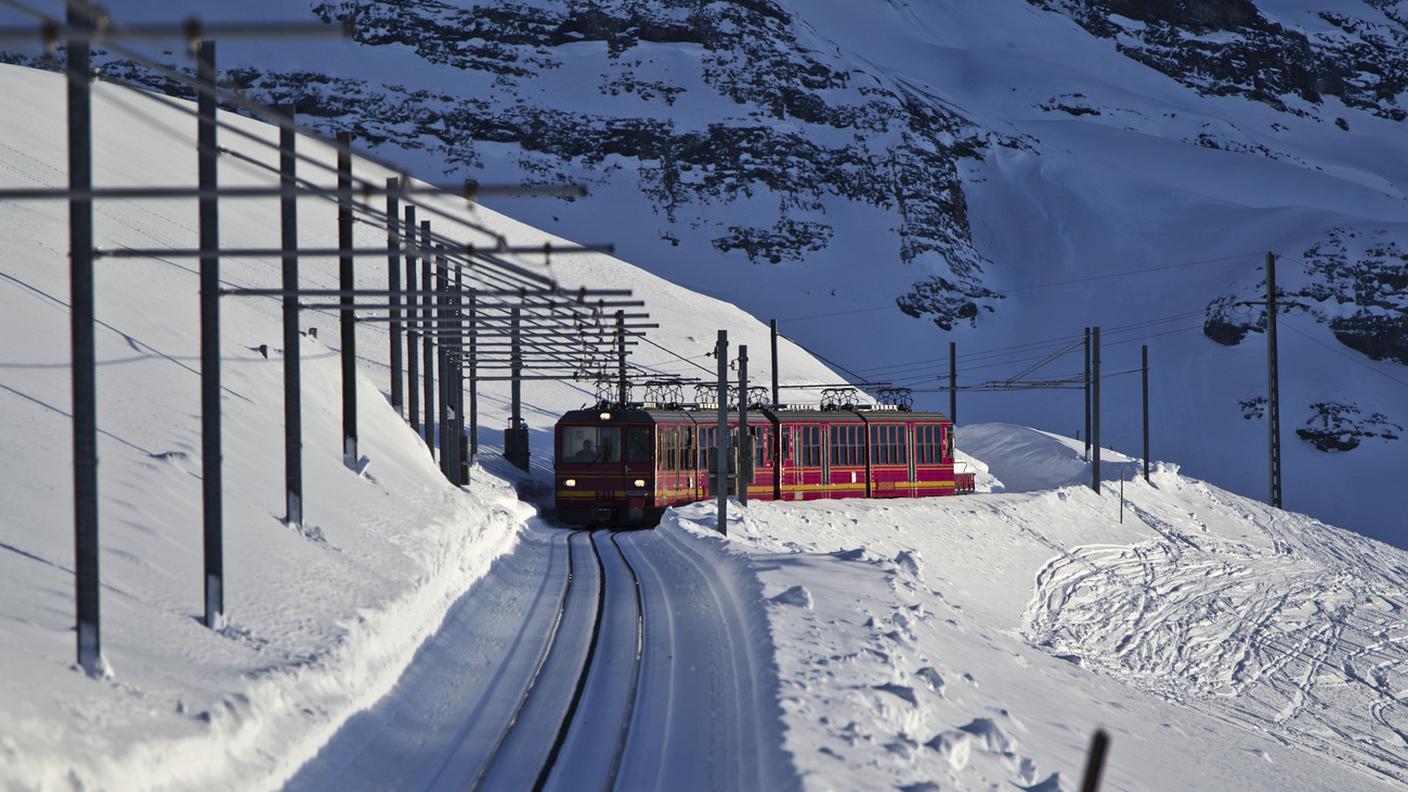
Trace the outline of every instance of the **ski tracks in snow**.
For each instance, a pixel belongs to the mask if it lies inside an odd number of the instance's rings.
[[[1221,501],[1210,491],[1201,494],[1262,533],[1243,542],[1191,536],[1175,523],[1198,522],[1194,515],[1155,514],[1135,506],[1134,513],[1158,538],[1129,545],[1090,545],[1062,550],[1038,572],[1026,617],[1026,636],[1032,643],[1218,718],[1264,731],[1283,743],[1334,756],[1344,763],[1398,781],[1408,781],[1408,622],[1402,601],[1405,571],[1374,552],[1370,542],[1338,532],[1318,531],[1310,518]]]

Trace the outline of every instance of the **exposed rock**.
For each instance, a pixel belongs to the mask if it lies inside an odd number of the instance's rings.
[[[1380,412],[1364,416],[1356,405],[1337,402],[1318,402],[1310,405],[1311,414],[1296,431],[1297,435],[1321,451],[1349,451],[1359,446],[1363,439],[1377,437],[1388,441],[1398,440],[1403,430],[1402,426],[1391,421]]]
[[[1383,230],[1368,232],[1332,227],[1324,239],[1303,252],[1299,269],[1283,265],[1278,271],[1279,316],[1307,315],[1327,326],[1341,343],[1376,360],[1394,360],[1408,365],[1408,255]],[[1237,345],[1250,332],[1265,332],[1266,314],[1264,307],[1236,304],[1264,299],[1265,279],[1239,295],[1228,295],[1214,299],[1206,309],[1203,334],[1220,344]]]
[[[992,310],[997,296],[983,286],[985,259],[974,249],[957,164],[961,158],[979,157],[988,144],[1020,145],[979,127],[942,99],[888,75],[818,37],[786,8],[769,0],[622,0],[450,3],[439,0],[386,0],[382,2],[316,2],[311,9],[325,21],[353,20],[359,44],[404,48],[427,62],[461,70],[489,89],[446,94],[445,89],[370,82],[301,71],[278,72],[242,66],[222,71],[221,80],[261,100],[294,104],[304,120],[323,131],[350,130],[363,144],[420,153],[458,177],[485,166],[484,152],[497,143],[520,148],[519,166],[536,180],[596,184],[619,183],[618,171],[631,172],[661,218],[655,234],[675,239],[677,223],[703,231],[718,250],[772,263],[795,261],[826,246],[835,232],[825,218],[826,203],[841,200],[874,206],[895,215],[893,263],[916,266],[914,290],[901,298],[900,309],[948,328]],[[596,87],[603,98],[587,113],[569,98],[534,91],[534,80],[571,64],[579,69],[583,43],[605,44]],[[101,52],[94,57],[105,78],[191,98],[185,85]],[[703,118],[674,110],[686,90],[708,90],[733,102],[734,113]],[[718,217],[708,206],[761,197],[773,206],[745,226]],[[676,73],[657,61],[662,45],[688,49],[692,72]],[[62,60],[9,55],[3,59],[58,69]]]
[[[1307,33],[1280,25],[1264,16],[1250,0],[1028,0],[1032,5],[1066,15],[1094,35],[1114,39],[1116,50],[1206,95],[1240,95],[1298,115],[1318,114],[1324,96],[1336,96],[1343,104],[1398,121],[1408,117],[1398,98],[1408,87],[1408,61],[1400,55],[1408,44],[1408,19],[1392,4],[1373,0],[1356,16],[1323,11],[1317,15],[1335,30]],[[1347,129],[1348,123],[1341,118],[1328,119]]]

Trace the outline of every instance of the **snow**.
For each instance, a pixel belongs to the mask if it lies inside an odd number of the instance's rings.
[[[623,557],[638,570],[647,621],[622,788],[913,789],[1075,789],[1092,729],[1112,733],[1108,788],[1391,789],[1408,782],[1407,553],[1297,513],[1277,511],[1155,461],[1151,483],[1130,474],[1121,516],[1117,489],[1141,461],[1105,448],[1102,493],[1091,492],[1079,441],[1022,425],[971,423],[959,429],[960,460],[977,472],[979,494],[946,499],[731,505],[728,538],[717,536],[707,503],[669,512],[658,531],[620,536]],[[0,787],[119,787],[302,788],[457,779],[492,732],[536,654],[568,541],[514,497],[515,474],[495,455],[508,389],[497,382],[481,395],[483,457],[465,491],[443,484],[425,447],[386,405],[385,335],[360,330],[360,446],[371,462],[361,476],[341,466],[336,337],[331,316],[307,314],[319,338],[303,338],[307,527],[300,533],[283,526],[278,304],[266,300],[222,304],[229,626],[217,633],[200,626],[199,436],[195,277],[185,261],[104,261],[99,268],[99,397],[104,637],[111,678],[91,680],[73,667],[65,207],[60,204],[0,204],[0,476],[7,506],[0,521]],[[1192,155],[1134,132],[1030,121],[1069,161],[1000,151],[974,173],[1028,193],[978,192],[972,206],[987,248],[1003,261],[1060,260],[1020,276],[1040,281],[1069,274],[1094,249],[1119,262],[1179,237],[1139,238],[1157,218],[1205,228],[1214,253],[1235,252],[1229,230],[1246,223],[1272,239],[1344,210],[1330,186],[1353,199],[1360,217],[1391,220],[1399,200],[1378,197],[1367,176],[1349,186],[1220,153]],[[190,119],[109,85],[95,89],[97,183],[191,183]],[[1255,453],[1229,452],[1224,437],[1259,429],[1236,420],[1196,418],[1190,396],[1229,380],[1250,389],[1258,351],[1247,347],[1192,355],[1157,383],[1168,447],[1250,491]],[[693,292],[608,256],[554,260],[559,281],[636,288],[663,326],[651,338],[687,359],[710,350],[716,327],[761,351],[768,331],[737,306]],[[59,185],[64,177],[62,79],[1,65],[0,184]],[[98,208],[99,246],[194,243],[194,208],[177,202],[112,202]],[[572,383],[526,388],[537,479],[549,471],[548,431],[557,414],[592,397]],[[1371,501],[1325,485],[1314,502],[1387,536],[1400,488]],[[277,207],[253,201],[221,217],[225,245],[269,245]],[[1070,328],[1080,321],[1053,297],[1031,296],[1006,331],[1023,340],[1057,315]],[[1235,163],[1244,179],[1276,178],[1275,201],[1229,184],[1201,184],[1188,163]],[[1142,193],[1164,196],[1130,215],[1145,224],[1097,246],[1103,208]],[[980,51],[972,85],[1034,69],[1071,42],[1068,23],[1037,53],[998,74]],[[1048,429],[1074,423],[1076,399],[1051,408],[963,404],[982,416],[1024,411]],[[829,382],[835,375],[793,344],[782,345],[783,382]],[[273,285],[278,262],[226,260],[221,272],[231,285]],[[475,217],[523,245],[561,239],[480,207]],[[307,244],[332,244],[332,208],[311,201],[299,208]],[[1167,86],[1121,60],[1081,66],[1160,96]],[[816,297],[781,297],[788,278],[765,275],[751,307],[809,306]],[[636,362],[676,374],[693,366],[647,345]],[[717,275],[681,258],[669,270],[722,294]],[[1397,452],[1366,450],[1381,485],[1398,475]],[[913,325],[860,317],[881,338],[900,339]],[[222,183],[257,183],[261,178],[222,160]],[[976,21],[959,15],[942,40],[957,47]],[[332,284],[328,263],[306,261],[306,283]],[[884,288],[880,280],[842,295],[860,306]],[[1133,437],[1126,409],[1112,414],[1111,436]],[[627,600],[613,561],[603,595]],[[1134,299],[1119,316],[1145,318],[1160,309]],[[602,733],[566,750],[588,763]],[[1314,461],[1296,451],[1297,475],[1314,483]],[[1310,346],[1292,348],[1315,366],[1330,360]],[[1000,234],[1003,213],[1032,234]],[[609,645],[630,644],[613,615]],[[375,229],[358,227],[359,243],[381,244]],[[1003,13],[1046,19],[1020,4]],[[269,139],[267,127],[229,118]],[[572,212],[603,212],[586,200]]]
[[[277,301],[225,299],[221,304],[227,627],[216,633],[201,627],[200,441],[196,277],[187,260],[101,260],[97,268],[99,476],[103,643],[112,678],[90,681],[73,664],[72,540],[66,204],[6,202],[0,213],[0,483],[7,505],[0,519],[0,613],[6,636],[0,647],[0,786],[113,788],[139,777],[150,787],[268,788],[289,777],[349,719],[389,691],[465,590],[519,542],[533,509],[517,500],[510,467],[498,456],[508,412],[508,383],[494,383],[481,389],[481,462],[467,491],[446,485],[425,446],[388,407],[385,326],[359,329],[359,440],[369,464],[360,476],[341,465],[340,380],[335,316],[305,311],[302,323],[320,332],[302,338],[305,523],[301,532],[283,525],[281,331]],[[194,184],[194,120],[113,85],[94,87],[95,184]],[[687,359],[712,349],[715,328],[727,328],[733,340],[766,349],[768,329],[728,304],[699,296],[608,256],[554,260],[550,271],[562,284],[634,287],[663,326],[652,338]],[[8,186],[62,185],[65,171],[63,81],[60,75],[1,65],[0,182]],[[96,210],[97,246],[196,245],[195,206],[173,201],[102,202]],[[560,413],[592,400],[591,391],[571,382],[526,387],[535,476],[550,472],[550,428]],[[274,245],[278,202],[246,201],[222,213],[222,243],[236,246]],[[306,200],[300,204],[300,240],[311,246],[335,246],[333,206]],[[220,271],[226,286],[276,286],[279,262],[228,258]],[[835,376],[792,344],[781,345],[783,381],[827,382]],[[480,207],[475,219],[507,235],[512,244],[566,243]],[[267,176],[222,157],[221,184],[267,184]],[[633,359],[650,370],[677,371],[687,363],[647,345]],[[335,286],[331,261],[303,261],[304,285]],[[271,161],[270,151],[226,134],[221,145]],[[384,245],[384,232],[358,224],[357,245]],[[227,119],[272,141],[271,128],[229,115]],[[379,285],[384,261],[359,274],[361,285]],[[325,147],[300,145],[302,151],[331,163]],[[469,234],[437,221],[439,231]],[[543,270],[542,257],[520,263]]]
[[[776,652],[788,748],[808,789],[869,788],[1076,788],[1093,729],[1106,728],[1113,739],[1105,783],[1113,789],[1391,789],[1408,782],[1408,625],[1402,592],[1408,589],[1408,554],[1299,514],[1275,511],[1156,463],[1150,481],[1126,481],[1127,512],[1119,523],[1118,481],[1106,480],[1098,497],[1073,461],[1080,443],[1023,427],[978,424],[962,427],[959,440],[1009,485],[1009,492],[917,501],[755,503],[732,512],[726,541],[715,534],[711,506],[697,503],[666,515],[659,533],[689,536],[711,549],[717,562],[751,572],[764,586],[753,606],[767,615]],[[805,592],[809,607],[795,607],[796,592]]]

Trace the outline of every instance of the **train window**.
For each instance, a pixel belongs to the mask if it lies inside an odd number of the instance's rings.
[[[810,466],[821,466],[821,427],[817,425],[810,426],[809,461]]]
[[[653,428],[648,426],[628,427],[626,431],[626,463],[631,464],[642,464],[650,462],[653,443]]]
[[[832,424],[829,428],[830,450],[830,463],[834,466],[846,465],[845,459],[844,426],[836,425]]]
[[[620,461],[619,429],[615,427],[577,426],[567,426],[562,428],[562,461],[572,463],[611,463]]]
[[[948,426],[944,432],[945,438],[945,459],[952,460],[954,453],[954,430],[952,426]]]

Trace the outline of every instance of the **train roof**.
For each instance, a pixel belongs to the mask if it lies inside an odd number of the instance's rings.
[[[783,405],[782,409],[775,410],[767,407],[752,407],[747,411],[750,421],[766,421],[770,415],[782,422],[874,423],[879,422],[949,422],[949,418],[941,412],[921,412],[883,408],[827,409],[802,408],[792,405]],[[717,422],[717,408],[712,405],[687,406],[677,405],[632,404],[624,407],[595,407],[569,411],[563,414],[558,422],[573,422],[600,423],[602,413],[611,413],[611,422],[682,422],[706,424]],[[729,410],[727,415],[729,421],[737,421],[738,410]]]

